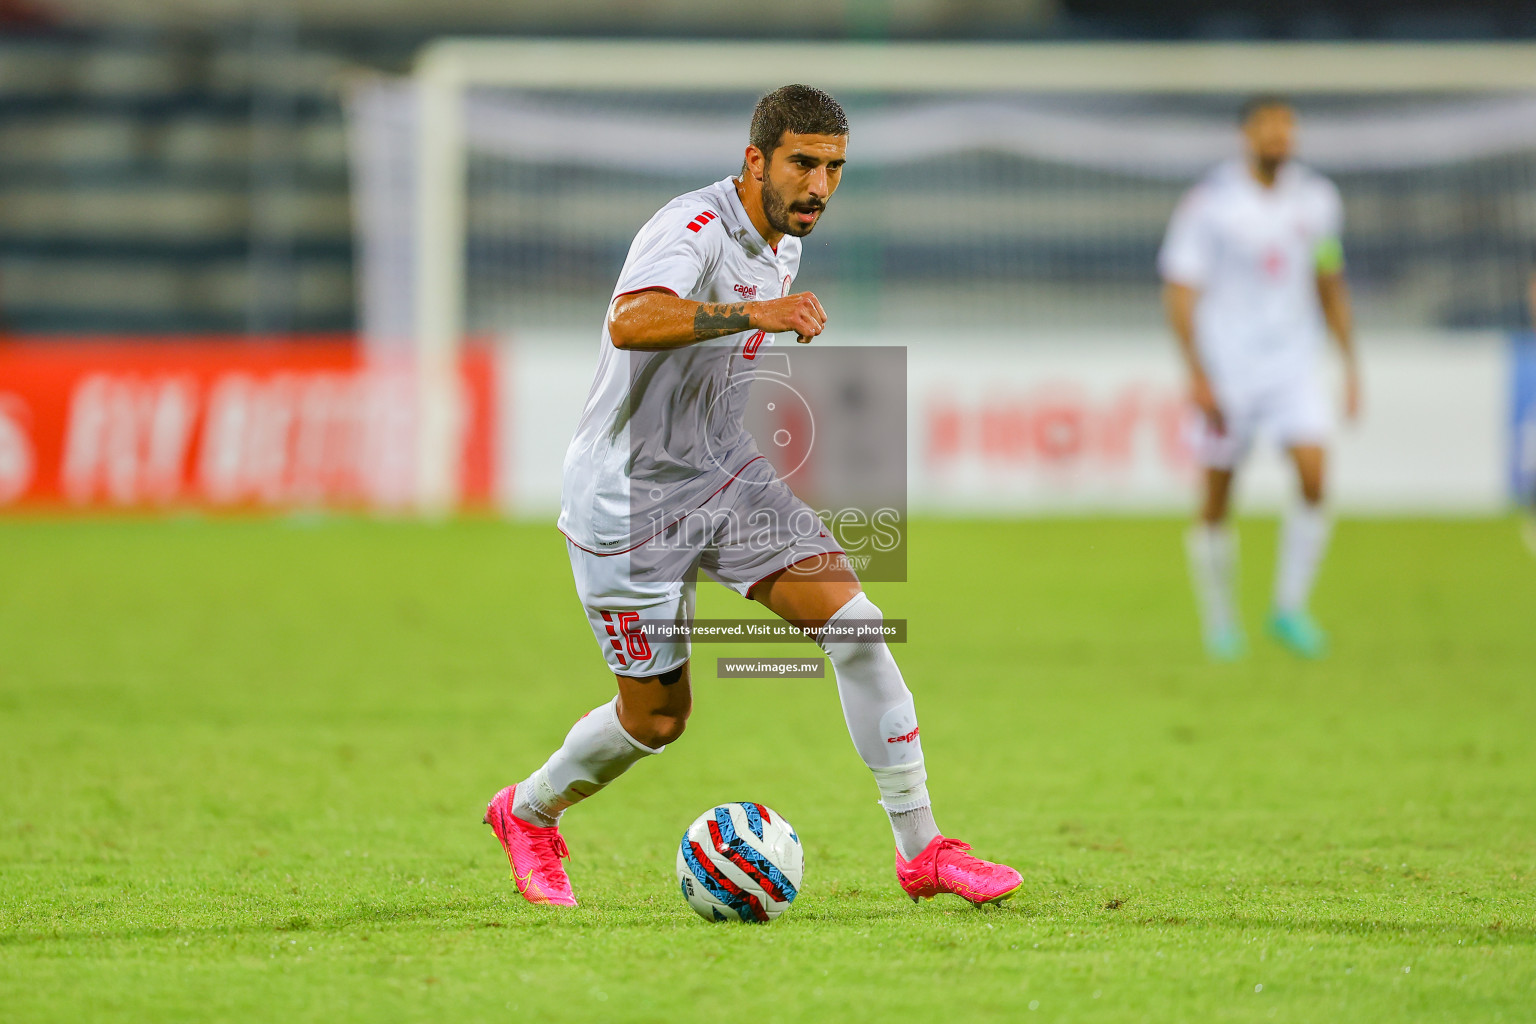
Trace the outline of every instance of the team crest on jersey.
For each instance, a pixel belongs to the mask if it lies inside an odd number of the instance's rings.
[[[1277,278],[1283,276],[1286,270],[1287,264],[1285,253],[1279,247],[1271,247],[1266,252],[1263,258],[1263,269],[1269,276]]]

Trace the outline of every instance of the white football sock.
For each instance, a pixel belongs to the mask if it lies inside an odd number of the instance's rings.
[[[664,748],[650,748],[640,743],[627,733],[619,721],[616,698],[584,715],[571,729],[562,745],[545,764],[517,786],[512,813],[536,826],[554,826],[565,809],[601,790],[644,756],[660,753]]]
[[[914,701],[884,640],[878,637],[854,642],[839,641],[832,629],[824,633],[822,645],[832,663],[848,730],[858,753],[873,772],[902,857],[911,859],[939,834],[931,812]],[[828,619],[828,628],[856,620],[877,623],[884,620],[880,609],[861,592]]]
[[[940,834],[933,816],[925,785],[926,775],[923,763],[921,759],[916,762],[890,768],[872,768],[882,795],[882,805],[886,808],[897,847],[904,860],[910,860],[923,850],[933,838]]]
[[[923,851],[933,839],[940,834],[933,816],[931,805],[925,805],[909,811],[890,813],[889,816],[898,850],[904,860],[910,861]]]
[[[1291,508],[1284,517],[1279,548],[1274,602],[1276,611],[1283,613],[1303,612],[1307,607],[1310,593],[1331,533],[1331,522],[1321,505],[1300,502]]]
[[[1221,637],[1234,632],[1239,624],[1235,595],[1237,560],[1236,534],[1225,524],[1196,523],[1186,533],[1186,545],[1191,575],[1196,593],[1204,633],[1207,638]]]

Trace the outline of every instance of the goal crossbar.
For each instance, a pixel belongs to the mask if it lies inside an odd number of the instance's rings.
[[[1228,95],[1272,91],[1287,93],[1462,93],[1536,90],[1536,43],[1065,44],[654,42],[452,39],[431,42],[420,54],[413,74],[417,95],[414,311],[418,414],[416,457],[417,506],[428,515],[447,513],[457,504],[454,464],[456,359],[464,329],[466,179],[465,90],[479,87],[577,92],[764,91],[798,79],[830,90],[971,95],[996,92]]]
[[[989,91],[1222,93],[1275,90],[1284,92],[1441,91],[1524,89],[1536,87],[1536,44],[1461,44],[1457,43],[1137,44],[783,43],[679,42],[650,43],[523,40],[444,39],[425,47],[415,70],[420,81],[512,88],[575,90],[705,90],[769,88],[797,78],[828,89],[928,92],[985,92]]]

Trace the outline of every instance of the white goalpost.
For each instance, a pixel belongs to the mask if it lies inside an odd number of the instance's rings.
[[[440,515],[456,506],[456,361],[465,337],[560,325],[595,336],[605,288],[634,229],[666,198],[736,169],[752,97],[792,80],[818,85],[850,104],[856,146],[839,213],[845,224],[828,227],[827,288],[842,293],[855,321],[877,331],[884,318],[907,321],[960,298],[977,310],[1022,296],[1047,324],[1108,327],[1142,315],[1151,276],[1148,253],[1180,189],[1231,146],[1234,102],[1248,93],[1276,91],[1298,98],[1304,114],[1303,157],[1331,173],[1357,176],[1359,250],[1382,317],[1478,317],[1507,303],[1502,268],[1536,235],[1536,44],[785,44],[448,39],[427,46],[408,82],[380,84],[352,101],[363,333],[370,347],[413,355],[417,386],[415,507]],[[1471,267],[1449,295],[1423,285],[1441,267]],[[934,215],[915,242],[901,219],[906,210]]]

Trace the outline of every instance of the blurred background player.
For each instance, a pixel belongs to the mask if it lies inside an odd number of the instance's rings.
[[[880,623],[883,613],[864,593],[837,542],[776,474],[744,426],[745,389],[761,347],[786,330],[805,343],[822,333],[827,315],[812,292],[790,294],[804,238],[814,229],[842,176],[849,124],[841,105],[822,91],[791,84],[762,97],[754,110],[742,172],[672,200],[644,225],[634,240],[616,286],[601,336],[597,376],[567,456],[560,520],[578,590],[600,650],[617,680],[618,697],[585,714],[543,766],[493,797],[485,816],[506,851],[519,892],[531,902],[576,905],[561,859],[568,854],[557,824],[565,809],[599,791],[638,761],[679,740],[692,707],[688,638],[650,639],[638,624],[676,625],[692,622],[695,578],[699,570],[787,620],[815,627]],[[822,641],[833,667],[849,734],[875,779],[895,837],[897,882],[914,900],[948,891],[977,904],[1006,899],[1021,885],[1018,871],[969,856],[968,845],[940,834],[931,811],[914,700],[885,641],[878,635],[853,642]]]
[[[1343,354],[1346,417],[1359,415],[1360,389],[1342,247],[1342,202],[1333,183],[1293,161],[1295,111],[1285,98],[1264,95],[1249,101],[1240,113],[1245,156],[1220,164],[1183,198],[1171,221],[1159,257],[1167,316],[1189,373],[1192,399],[1199,414],[1196,457],[1204,472],[1198,520],[1186,541],[1208,652],[1219,660],[1241,657],[1246,645],[1235,590],[1237,543],[1229,522],[1232,480],[1259,432],[1270,433],[1288,452],[1298,475],[1300,498],[1283,516],[1268,632],[1288,649],[1307,658],[1325,654],[1326,636],[1308,613],[1308,598],[1329,539],[1330,525],[1325,508],[1325,447],[1332,419],[1318,376],[1317,356],[1326,324]]]

